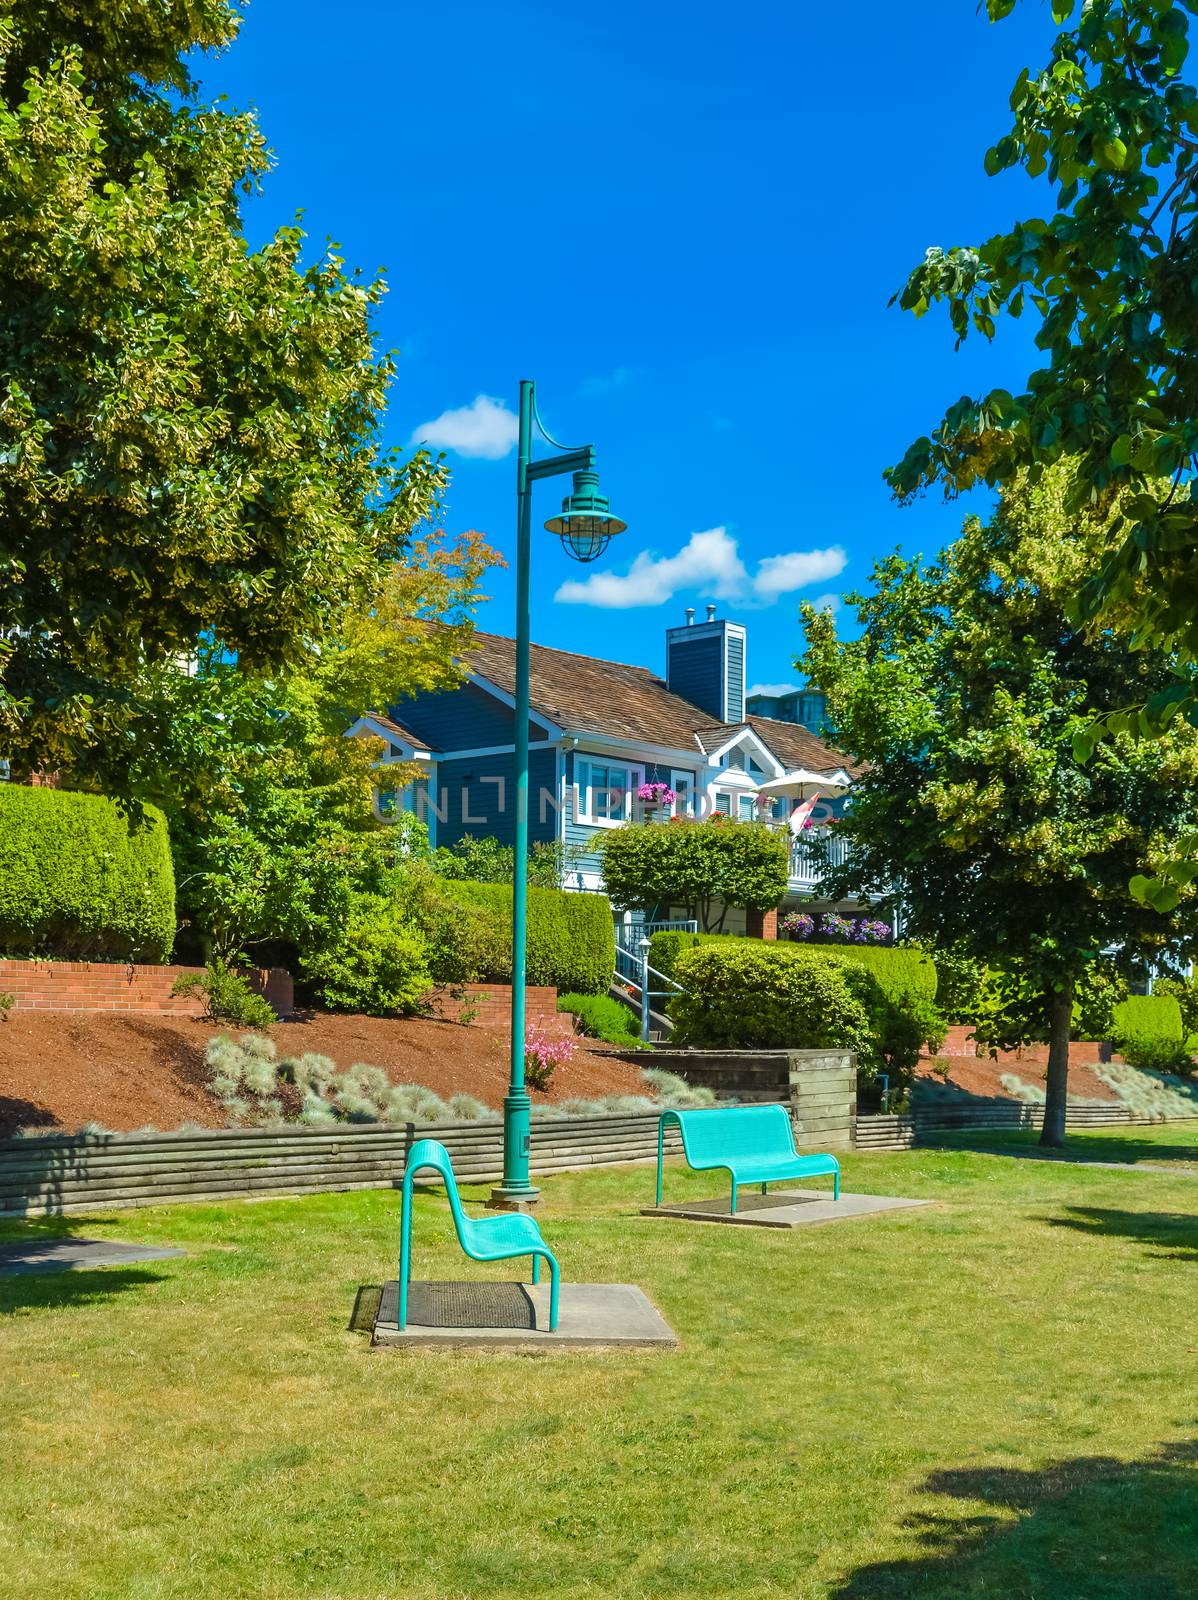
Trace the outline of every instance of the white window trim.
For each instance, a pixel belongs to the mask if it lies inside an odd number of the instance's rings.
[[[573,804],[574,820],[581,825],[598,828],[617,828],[632,818],[633,797],[636,790],[645,780],[645,766],[603,756],[593,756],[588,752],[575,752],[575,776],[573,786]],[[578,766],[581,761],[589,768],[596,763],[607,766],[619,765],[628,775],[628,783],[625,790],[623,816],[593,815],[593,789],[589,782],[584,786],[578,781]]]
[[[672,769],[670,773],[670,788],[678,795],[678,780],[684,780],[689,797],[689,809],[679,812],[676,799],[670,806],[671,815],[696,816],[702,787],[697,774],[690,769]]]

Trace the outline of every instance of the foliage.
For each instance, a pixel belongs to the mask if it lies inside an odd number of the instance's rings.
[[[1050,474],[1041,484],[1010,487],[988,523],[968,518],[961,538],[930,567],[891,556],[875,568],[873,592],[855,599],[863,635],[841,643],[830,616],[805,608],[810,648],[802,666],[828,693],[841,744],[864,768],[840,828],[853,846],[846,865],[828,871],[826,889],[839,897],[885,884],[912,936],[999,969],[1006,1043],[1050,1035],[1050,1085],[1045,1142],[1062,1139],[1068,1040],[1076,986],[1092,968],[1126,978],[1172,940],[1184,951],[1198,933],[1193,901],[1168,922],[1128,898],[1125,885],[1141,863],[1166,852],[1198,814],[1198,732],[1178,726],[1161,745],[1145,746],[1124,735],[1108,742],[1084,768],[1072,758],[1072,730],[1090,710],[1166,681],[1170,664],[1157,654],[1133,654],[1110,633],[1083,633],[1068,623],[1069,565],[1063,558],[1062,475]],[[1102,548],[1108,530],[1093,527],[1091,549]]]
[[[476,838],[467,834],[450,847],[439,847],[434,854],[434,869],[440,877],[486,883],[512,884],[514,876],[514,849],[492,837]],[[537,841],[529,847],[527,862],[527,883],[541,887],[556,889],[561,887],[569,870],[579,853],[579,848],[556,841]]]
[[[48,954],[54,957],[161,962],[169,958],[175,934],[175,884],[165,820],[157,810],[147,807],[139,818],[123,816],[115,803],[103,797],[4,783],[0,787],[0,949],[15,955]]]
[[[5,992],[0,992],[0,1021],[7,1021],[9,1013],[12,1009],[15,1003],[15,996]]]
[[[866,973],[805,949],[752,940],[728,940],[683,950],[674,963],[674,976],[685,992],[672,998],[669,1008],[675,1024],[674,1043],[710,1048],[836,1048],[857,1052],[858,1068],[870,1075],[880,1065],[876,1039],[860,989],[876,986]]]
[[[652,911],[673,906],[685,906],[687,917],[697,919],[706,931],[720,931],[729,905],[763,910],[776,906],[788,889],[789,855],[786,839],[764,824],[734,822],[718,814],[702,821],[676,817],[665,823],[628,823],[605,833],[600,845],[604,883],[613,904],[622,910]]]
[[[528,889],[527,952],[527,983],[555,987],[564,992],[599,995],[607,992],[614,970],[615,945],[610,903],[605,896],[532,886]],[[511,982],[512,970],[511,920],[513,895],[510,885],[444,881],[438,885],[440,903],[456,906],[457,924],[481,964],[472,971],[458,973],[460,981]]]
[[[989,340],[998,317],[1033,308],[1041,318],[1035,341],[1048,359],[1017,397],[1001,389],[953,405],[932,437],[918,440],[887,477],[900,496],[936,481],[957,492],[980,480],[1009,487],[1020,470],[1076,458],[1065,508],[1074,520],[1123,491],[1117,542],[1099,563],[1085,550],[1082,613],[1112,607],[1134,626],[1136,643],[1198,653],[1198,507],[1181,487],[1193,469],[1198,382],[1192,363],[1194,218],[1198,213],[1198,92],[1180,76],[1188,55],[1188,4],[1170,0],[1057,0],[1052,15],[1060,26],[1045,70],[1021,72],[1012,94],[1013,127],[985,156],[990,176],[1017,167],[1055,189],[1055,214],[1026,220],[976,246],[929,250],[897,299],[918,317],[943,300],[960,344],[972,327]],[[1177,685],[1157,705],[1193,704],[1191,688]],[[987,0],[992,21],[1011,13],[1015,0]]]
[[[0,246],[0,355],[6,394],[0,413],[0,477],[5,531],[0,546],[0,731],[16,771],[67,770],[116,794],[133,794],[128,743],[145,673],[193,652],[202,636],[217,639],[249,671],[295,667],[337,634],[344,617],[368,613],[384,573],[406,550],[410,528],[440,494],[445,472],[422,452],[403,465],[381,448],[381,421],[393,360],[375,353],[372,323],[384,286],[347,273],[333,247],[303,265],[304,233],[292,224],[250,249],[241,224],[242,194],[254,195],[271,161],[252,113],[198,102],[188,62],[233,40],[241,9],[230,0],[184,5],[102,0],[83,6],[13,0],[0,23],[0,187],[6,224]]]
[[[210,962],[202,974],[183,974],[176,978],[171,991],[174,995],[200,994],[205,1000],[204,1019],[259,1029],[269,1028],[278,1020],[273,1009],[266,999],[254,991],[244,975],[233,970],[222,960]]]
[[[1174,996],[1154,993],[1148,996],[1131,996],[1115,1008],[1112,1038],[1116,1048],[1130,1066],[1165,1071],[1189,1066],[1192,1058],[1187,1047],[1181,1007]]]
[[[1198,1036],[1198,986],[1192,978],[1184,979],[1159,978],[1155,980],[1152,987],[1153,996],[1170,997],[1176,1000],[1180,1008],[1183,1034],[1188,1041]]]
[[[419,931],[407,922],[403,907],[382,894],[358,894],[353,897],[349,917],[338,939],[304,956],[303,972],[327,1007],[375,1016],[410,1015],[418,1011],[432,985],[426,944]]]
[[[949,947],[930,945],[927,952],[934,961],[937,973],[936,1003],[948,1023],[973,1023],[977,1020],[987,974],[985,962],[969,955],[958,946]]]
[[[587,1036],[628,1047],[640,1045],[639,1030],[637,1019],[629,1008],[608,995],[558,994],[557,1011],[573,1014],[578,1031]]]
[[[678,1075],[660,1068],[642,1068],[641,1074],[647,1086],[662,1105],[675,1109],[701,1109],[714,1107],[718,1101],[715,1093],[709,1087],[692,1085]]]
[[[548,1090],[556,1067],[570,1063],[575,1053],[575,1043],[572,1035],[547,1030],[535,1024],[530,1024],[525,1031],[525,1080],[530,1087],[540,1091]]]

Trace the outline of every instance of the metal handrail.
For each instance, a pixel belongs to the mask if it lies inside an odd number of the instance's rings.
[[[626,977],[622,980],[639,993],[641,1018],[641,1042],[648,1042],[650,1029],[651,999],[669,999],[674,994],[686,994],[686,990],[673,979],[650,965],[648,959],[649,939],[645,938],[639,942],[639,954],[635,954],[617,943],[616,950],[631,962],[636,962],[641,976],[640,984],[630,977]],[[671,987],[657,991],[648,987],[651,975]]]

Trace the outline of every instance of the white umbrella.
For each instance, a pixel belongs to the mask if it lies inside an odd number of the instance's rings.
[[[788,797],[800,800],[811,798],[813,794],[849,790],[851,784],[846,774],[841,771],[831,774],[820,774],[807,769],[800,768],[784,773],[781,777],[758,785],[758,792],[763,794]]]

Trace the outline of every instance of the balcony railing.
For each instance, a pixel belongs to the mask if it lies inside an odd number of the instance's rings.
[[[834,830],[812,828],[794,839],[791,845],[789,876],[792,888],[813,889],[818,887],[823,874],[830,868],[843,866],[850,857],[850,848],[846,839],[835,836]]]

